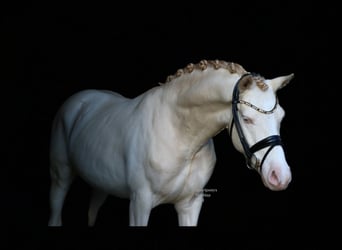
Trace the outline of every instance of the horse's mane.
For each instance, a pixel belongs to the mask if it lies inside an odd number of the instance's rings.
[[[168,76],[166,80],[166,84],[179,77],[187,73],[191,73],[195,70],[205,71],[207,68],[211,68],[217,70],[222,68],[227,70],[232,74],[237,74],[242,75],[248,72],[239,64],[233,62],[229,62],[222,60],[201,60],[200,62],[195,64],[191,63],[189,64],[185,67],[181,69],[178,69],[175,74],[171,75]],[[264,81],[265,80],[262,76],[258,75],[254,76],[253,77],[253,78],[260,89],[265,90],[269,87],[268,86]],[[165,83],[160,83],[161,86]]]
[[[195,64],[191,63],[189,64],[185,67],[176,71],[176,73],[167,77],[166,82],[167,83],[171,82],[172,80],[181,76],[186,73],[190,73],[196,70],[204,71],[208,68],[218,69],[222,68],[227,70],[232,74],[236,73],[241,75],[247,72],[242,66],[236,63],[223,61],[224,60],[201,60],[200,62]]]

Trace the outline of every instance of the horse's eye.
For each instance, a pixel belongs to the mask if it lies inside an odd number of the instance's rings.
[[[248,124],[252,124],[253,123],[252,119],[246,116],[242,116],[242,119],[244,123]]]

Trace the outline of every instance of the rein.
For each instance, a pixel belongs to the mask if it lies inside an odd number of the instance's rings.
[[[230,135],[232,138],[232,133],[234,122],[236,130],[244,151],[247,166],[249,169],[253,169],[261,173],[262,166],[267,156],[274,147],[279,145],[282,146],[282,142],[279,135],[272,135],[265,138],[259,141],[250,147],[244,135],[243,131],[238,114],[239,114],[238,109],[238,103],[243,104],[248,106],[263,114],[271,114],[275,111],[278,104],[278,100],[276,98],[276,102],[274,106],[271,110],[264,110],[246,101],[239,99],[239,85],[241,81],[244,77],[251,76],[255,75],[251,73],[247,73],[242,75],[235,85],[234,87],[232,101],[232,110],[233,118],[230,129]],[[255,156],[255,152],[265,148],[270,147],[266,152],[261,161]]]

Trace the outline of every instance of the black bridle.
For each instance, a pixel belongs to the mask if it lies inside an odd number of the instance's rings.
[[[235,122],[235,127],[237,131],[238,136],[242,145],[245,155],[247,166],[249,169],[253,169],[260,172],[265,159],[270,152],[274,147],[278,145],[282,146],[282,142],[279,135],[272,135],[265,138],[259,141],[250,147],[245,137],[239,120],[238,113],[238,104],[244,104],[264,114],[272,114],[277,107],[278,103],[277,98],[274,107],[270,110],[264,110],[248,102],[239,99],[239,85],[241,81],[244,77],[251,76],[255,75],[251,73],[246,73],[240,77],[235,86],[233,91],[232,104],[232,111],[233,117],[230,129],[230,136],[232,136],[232,129]],[[267,148],[265,147],[270,147],[266,152],[261,161],[256,157],[254,153],[262,149]]]

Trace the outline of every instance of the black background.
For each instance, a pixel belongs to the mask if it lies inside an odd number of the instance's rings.
[[[5,225],[8,229],[5,244],[44,246],[59,248],[66,246],[112,246],[115,250],[119,241],[123,248],[160,249],[166,243],[177,248],[180,244],[190,249],[213,249],[236,240],[235,235],[242,236],[241,249],[249,247],[273,249],[289,245],[296,238],[305,246],[315,245],[316,236],[333,233],[339,215],[337,207],[339,182],[337,157],[339,112],[332,110],[339,106],[337,96],[340,81],[337,55],[338,9],[335,5],[308,2],[300,6],[286,1],[262,4],[256,1],[246,4],[231,2],[219,3],[213,2],[190,4],[105,3],[91,2],[57,4],[27,1],[22,5],[13,5],[2,8],[1,51],[2,68],[1,79],[3,90],[2,122],[5,126],[6,168],[2,191]],[[134,97],[164,81],[167,76],[191,62],[196,63],[203,59],[219,59],[239,63],[248,71],[256,72],[268,78],[295,73],[295,77],[290,84],[279,92],[279,101],[287,112],[280,131],[285,144],[287,158],[293,173],[293,181],[286,191],[274,192],[267,190],[256,173],[247,169],[243,158],[232,146],[226,130],[214,138],[218,161],[214,173],[207,186],[218,190],[204,201],[197,229],[178,229],[176,212],[171,205],[161,205],[152,211],[148,228],[134,229],[128,227],[128,201],[110,196],[100,211],[96,227],[92,229],[86,227],[89,188],[81,179],[75,182],[66,200],[63,213],[64,227],[60,229],[47,228],[49,208],[48,201],[49,184],[48,159],[49,138],[52,120],[58,108],[67,97],[80,90],[90,88],[114,90],[128,97]],[[123,238],[128,236],[130,240],[126,242]]]

